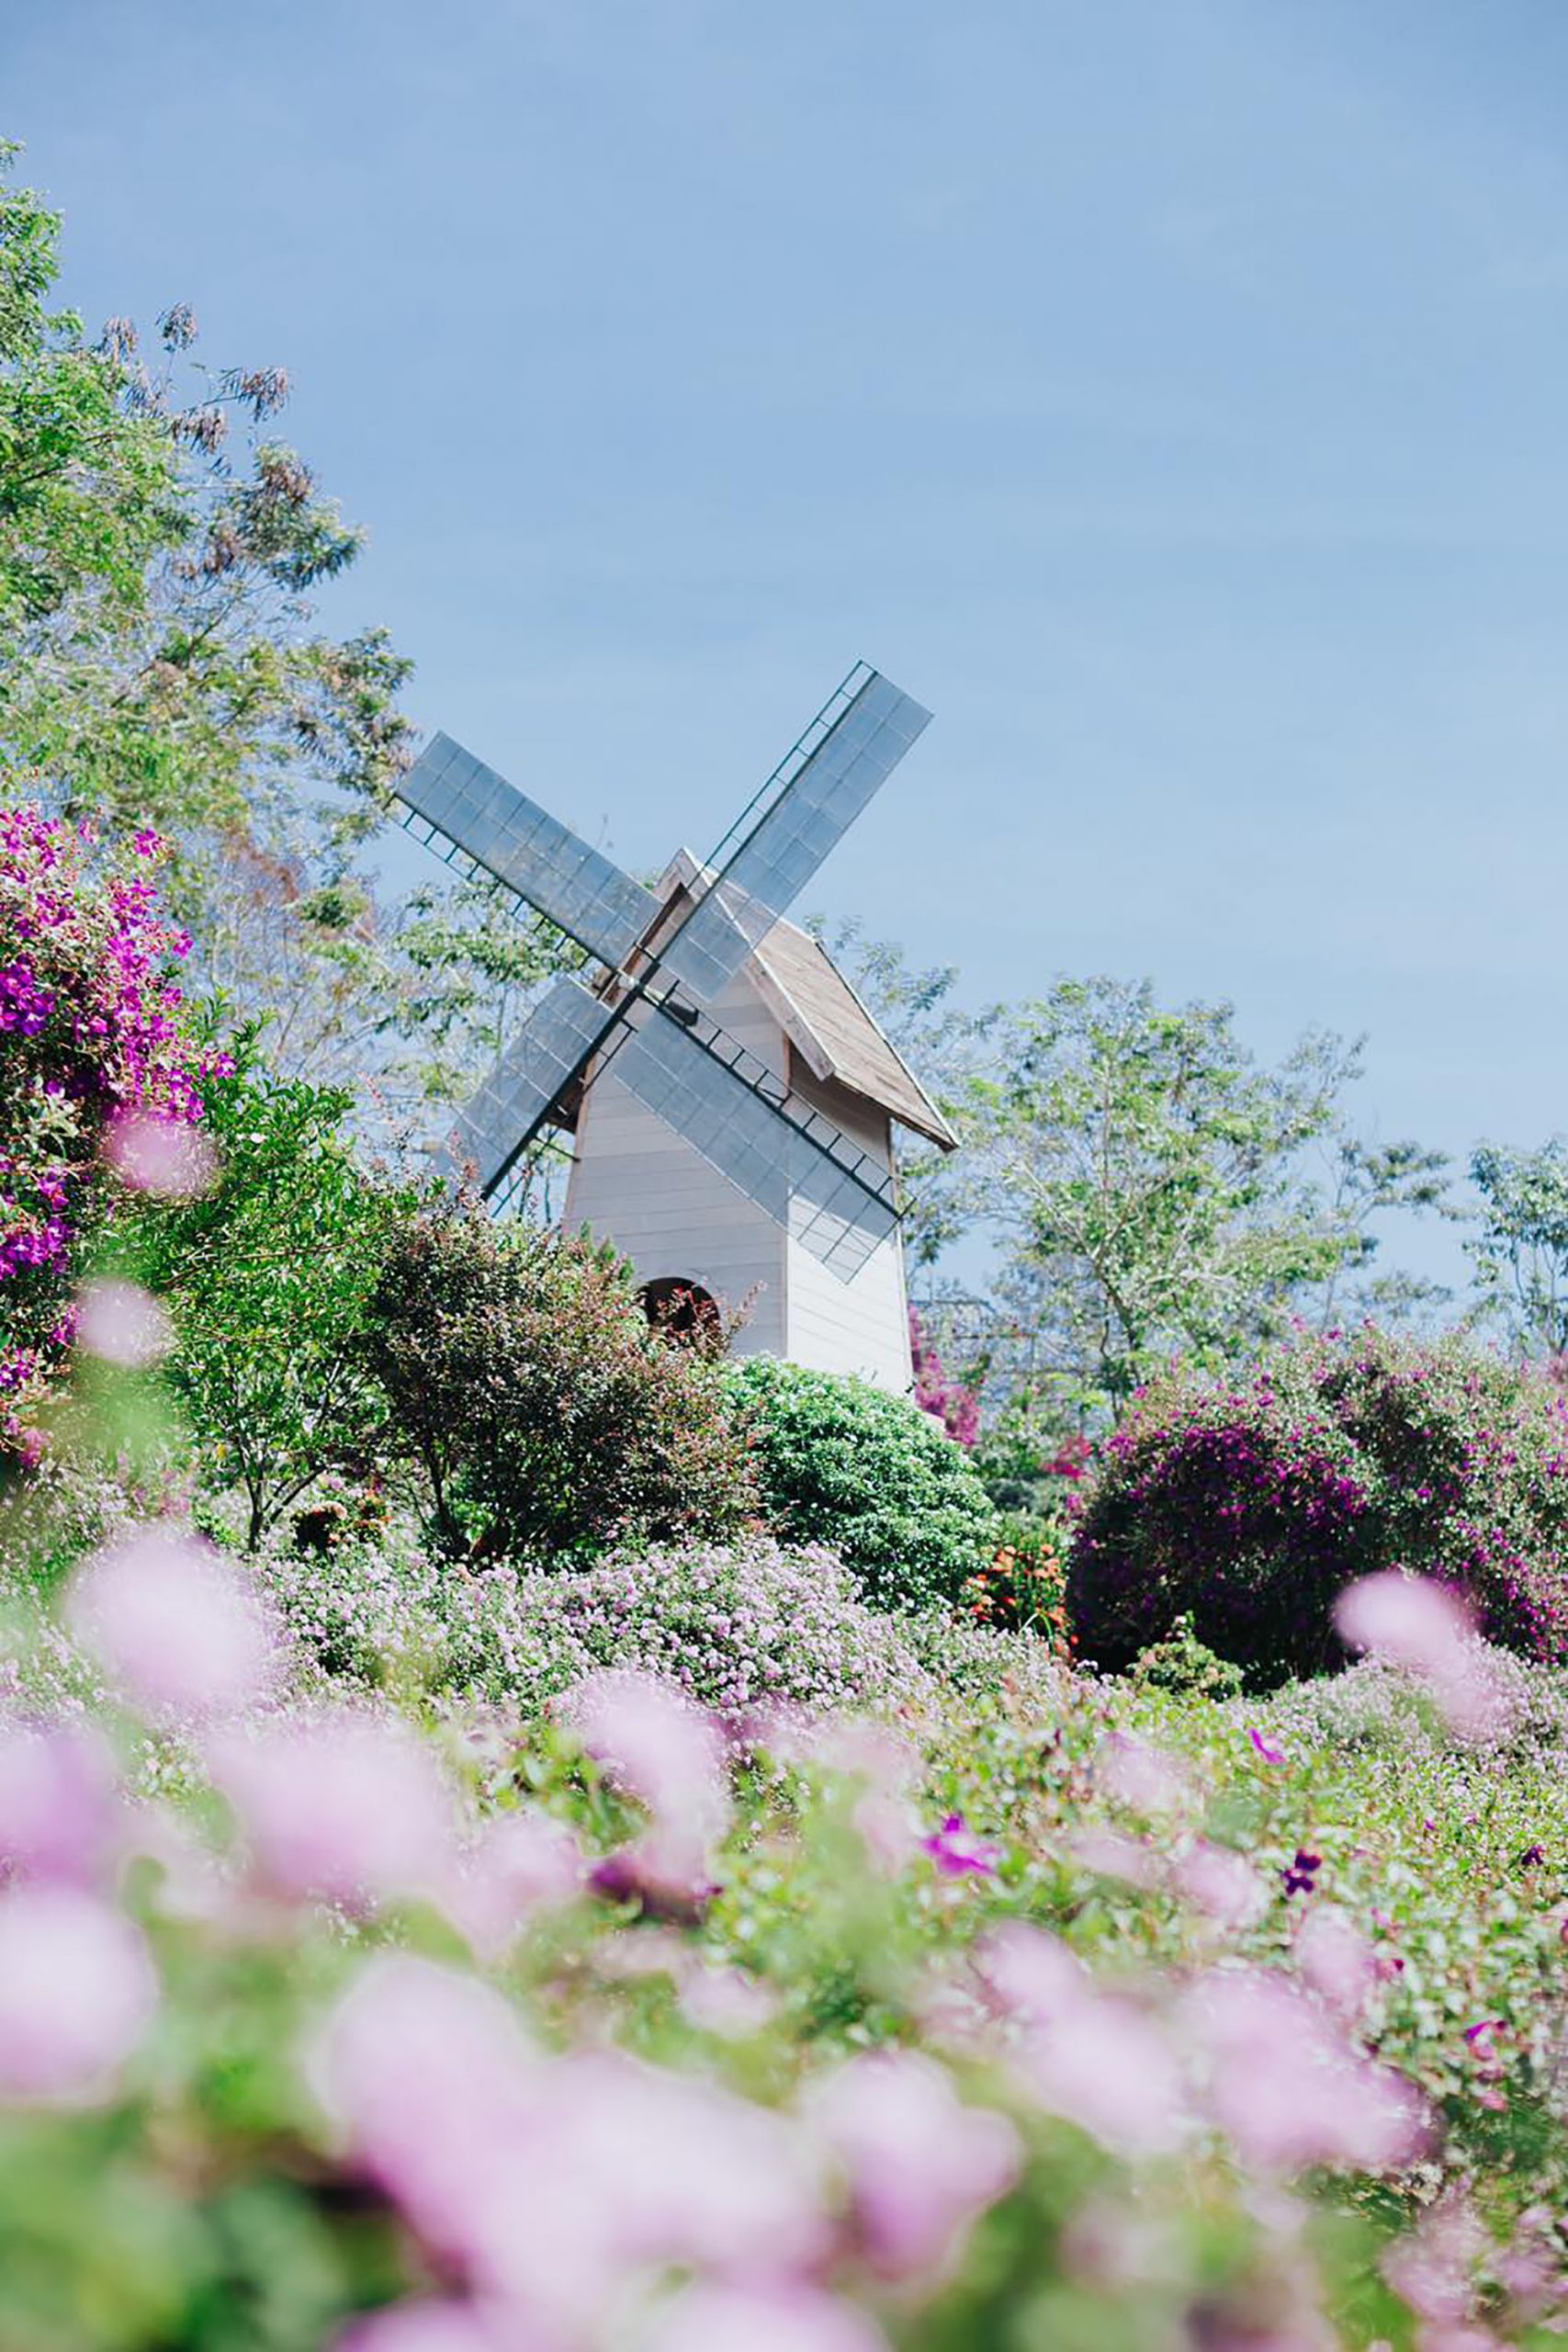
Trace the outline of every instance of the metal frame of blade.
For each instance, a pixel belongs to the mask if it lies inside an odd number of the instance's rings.
[[[931,715],[870,665],[857,663],[726,835],[707,865],[711,879],[658,953],[660,967],[711,1001],[761,942],[922,732]]]
[[[404,827],[431,847],[443,841],[451,846],[438,853],[449,864],[485,873],[542,915],[598,961],[617,970],[659,917],[659,902],[652,893],[454,740],[437,731],[396,787],[407,813]]]

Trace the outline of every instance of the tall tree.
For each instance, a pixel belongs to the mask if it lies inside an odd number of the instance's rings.
[[[1480,1315],[1527,1354],[1562,1356],[1568,1348],[1568,1142],[1556,1136],[1534,1151],[1511,1150],[1487,1142],[1476,1147],[1469,1170],[1481,1197],[1480,1229],[1465,1245],[1475,1270]]]
[[[1277,1068],[1262,1067],[1236,1036],[1228,1004],[1161,1008],[1148,987],[1097,978],[1058,982],[1045,999],[1021,1006],[994,1025],[992,1069],[972,1082],[968,1199],[994,1227],[1003,1254],[997,1323],[1023,1365],[1022,1386],[1072,1412],[1115,1415],[1155,1365],[1177,1351],[1213,1363],[1244,1350],[1370,1265],[1377,1245],[1369,1220],[1389,1206],[1430,1204],[1439,1193],[1440,1158],[1406,1144],[1374,1152],[1348,1134],[1341,1098],[1360,1069],[1360,1046],[1326,1034],[1308,1034]]]
[[[314,599],[355,563],[365,542],[276,429],[290,387],[280,368],[210,368],[187,305],[166,310],[149,343],[123,318],[90,342],[78,315],[48,306],[59,268],[60,218],[32,191],[0,184],[0,763],[22,797],[121,829],[151,821],[173,844],[165,899],[196,936],[195,975],[227,992],[239,1012],[274,1018],[273,1057],[294,1073],[337,1083],[376,1075],[405,1117],[416,1121],[424,1091],[461,1091],[492,1049],[499,927],[491,892],[459,881],[392,909],[379,904],[364,855],[410,752],[411,728],[398,703],[411,666],[378,628],[340,637],[321,627]],[[550,935],[511,933],[507,983],[526,986],[553,967],[559,945]],[[442,1042],[431,1070],[403,1049],[429,1023]]]

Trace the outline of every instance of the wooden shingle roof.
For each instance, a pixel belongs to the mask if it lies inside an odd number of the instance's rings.
[[[748,967],[794,1047],[818,1080],[837,1081],[877,1105],[899,1124],[950,1151],[958,1138],[818,939],[782,917],[754,951]],[[661,898],[691,884],[701,868],[689,851],[681,852],[659,886]]]

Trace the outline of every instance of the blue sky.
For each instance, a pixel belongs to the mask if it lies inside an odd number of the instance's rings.
[[[288,430],[373,538],[333,619],[386,622],[419,666],[411,703],[638,868],[712,839],[855,657],[870,658],[934,709],[938,722],[821,877],[816,902],[960,969],[975,1000],[1038,991],[1055,971],[1148,974],[1168,997],[1226,996],[1264,1054],[1314,1023],[1371,1034],[1366,1124],[1463,1151],[1478,1135],[1531,1143],[1561,1126],[1567,969],[1562,899],[1568,287],[1567,12],[1549,0],[801,0],[786,10],[687,0],[274,0],[265,11],[172,0],[62,0],[0,12],[3,112],[68,221],[68,294],[91,318],[190,300],[214,359],[287,364],[298,382]]]

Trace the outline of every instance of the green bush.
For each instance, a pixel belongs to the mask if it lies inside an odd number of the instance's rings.
[[[755,1356],[728,1366],[728,1393],[750,1422],[764,1511],[781,1539],[827,1544],[840,1555],[874,1606],[895,1608],[958,1600],[966,1578],[989,1559],[997,1540],[994,1511],[964,1451],[923,1410],[860,1379],[813,1371],[767,1356]]]
[[[411,1220],[387,1256],[369,1306],[366,1357],[389,1404],[391,1441],[422,1480],[435,1541],[451,1557],[476,1552],[487,1558],[592,1557],[616,1544],[727,1537],[755,1515],[757,1501],[745,1440],[730,1422],[721,1366],[649,1329],[626,1262],[581,1239],[514,1225],[499,1233],[481,1215],[442,1210]]]
[[[1341,1340],[1299,1339],[1269,1352],[1245,1384],[1215,1385],[1179,1368],[1148,1388],[1110,1441],[1073,1540],[1066,1597],[1082,1654],[1106,1668],[1123,1669],[1189,1616],[1196,1639],[1242,1667],[1258,1686],[1338,1666],[1344,1657],[1330,1620],[1335,1595],[1356,1576],[1399,1566],[1467,1593],[1489,1641],[1544,1662],[1568,1657],[1568,1402],[1552,1380],[1453,1338],[1424,1345],[1367,1331]]]

